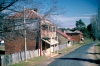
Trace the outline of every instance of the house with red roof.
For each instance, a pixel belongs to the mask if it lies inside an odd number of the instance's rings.
[[[18,52],[24,51],[25,47],[24,46],[24,30],[26,30],[26,46],[27,50],[32,50],[39,49],[40,51],[40,55],[50,55],[52,51],[53,52],[58,48],[54,48],[58,46],[58,44],[57,46],[58,42],[56,32],[56,26],[52,24],[49,20],[43,17],[39,14],[38,13],[36,9],[34,10],[25,9],[25,10],[18,13],[12,14],[14,15],[9,16],[6,18],[6,22],[4,26],[4,28],[6,31],[7,38],[10,38],[8,39],[5,38],[5,54],[10,54]],[[24,19],[25,18],[26,23],[25,25],[25,29],[23,26]],[[14,30],[15,33],[11,32],[11,30]]]
[[[74,41],[76,43],[83,43],[84,38],[83,37],[83,33],[77,30],[75,31],[71,31],[67,30],[66,33],[66,35],[70,36]]]
[[[73,39],[71,37],[59,30],[57,30],[57,35],[59,38],[59,44],[66,44],[66,46],[71,46],[73,43]]]

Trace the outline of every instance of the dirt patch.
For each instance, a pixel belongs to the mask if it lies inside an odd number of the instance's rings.
[[[90,47],[87,53],[87,57],[86,58],[91,61],[87,62],[85,62],[85,66],[98,66],[99,63],[98,62],[97,55],[96,57],[97,53],[96,55],[97,51],[96,48],[97,50],[96,46],[91,46],[93,47]]]

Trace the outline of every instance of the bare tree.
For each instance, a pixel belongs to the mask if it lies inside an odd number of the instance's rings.
[[[2,4],[3,2],[6,6],[1,5],[3,6],[2,7],[1,11],[4,10],[4,14],[6,11],[6,16],[5,17],[15,13],[22,13],[23,9],[23,6],[24,6],[29,9],[32,10],[35,8],[37,8],[39,13],[43,14],[42,15],[42,18],[40,19],[43,19],[47,17],[48,18],[49,16],[49,19],[51,15],[58,15],[62,13],[64,13],[63,8],[62,8],[57,5],[57,0],[41,0],[43,1],[39,0],[10,0],[10,3],[9,0],[7,1],[5,0],[0,3]],[[14,19],[9,21],[13,21],[10,23],[15,22],[16,19]],[[22,3],[23,5],[21,5]],[[14,28],[14,25],[13,26]],[[10,27],[11,29],[11,26]]]
[[[0,3],[0,12],[10,7],[18,1],[20,0],[1,0]]]
[[[49,17],[49,19],[51,15],[57,15],[61,14],[65,12],[59,5],[58,7],[57,0],[15,0],[15,1],[10,3],[13,3],[8,6],[10,7],[6,6],[8,7],[5,7],[2,5],[3,8],[0,10],[4,13],[8,15],[4,16],[5,21],[3,21],[2,32],[3,37],[7,39],[16,40],[16,37],[21,36],[22,36],[23,38],[28,37],[26,38],[32,40],[37,39],[39,40],[37,42],[38,42],[41,40],[40,33],[41,26],[40,25],[40,21],[45,19]],[[38,13],[33,16],[36,16],[36,19],[32,19],[35,18],[31,15],[35,13],[31,11],[35,10],[33,9],[36,8],[35,11],[37,11],[43,15],[39,15]],[[35,28],[32,28],[35,23],[35,26],[37,26],[36,30]],[[23,8],[25,5],[25,8],[29,8],[24,10],[23,9]],[[25,32],[24,32],[25,30],[27,34],[25,37]],[[38,45],[36,46],[38,46],[39,43],[36,44]],[[23,22],[25,21],[26,23]],[[30,13],[27,13],[28,12]],[[31,18],[32,17],[34,18]],[[33,37],[34,35],[34,38]]]

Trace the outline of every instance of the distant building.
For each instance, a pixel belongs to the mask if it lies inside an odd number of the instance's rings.
[[[71,37],[59,30],[57,30],[57,34],[59,39],[59,44],[66,44],[66,46],[72,46],[73,42],[73,39]]]
[[[69,35],[74,41],[75,42],[79,42],[80,43],[82,41],[83,37],[83,33],[77,30],[73,32],[68,30],[67,29],[66,34]]]

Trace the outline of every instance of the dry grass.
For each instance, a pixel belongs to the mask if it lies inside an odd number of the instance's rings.
[[[5,50],[5,46],[0,46],[0,50],[4,51]]]

